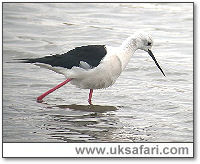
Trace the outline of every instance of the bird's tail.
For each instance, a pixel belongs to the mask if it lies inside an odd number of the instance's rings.
[[[22,59],[13,59],[13,61],[5,62],[8,63],[31,63],[42,68],[48,69],[60,74],[65,75],[64,69],[63,68],[53,67],[52,66],[48,64],[40,63],[41,62],[41,58],[26,58]]]
[[[9,61],[5,63],[35,63],[39,61],[37,60],[41,58],[31,58],[33,59],[29,58],[26,58],[22,59],[13,59],[13,61]]]
[[[90,68],[90,66],[85,64],[84,62],[80,63],[81,65],[81,67],[77,67],[75,66],[70,69],[64,68],[65,67],[54,66],[45,63],[44,59],[48,59],[51,60],[53,59],[48,57],[50,56],[48,56],[44,58],[30,58],[18,59],[14,59],[14,61],[8,62],[6,63],[31,63],[42,68],[43,68],[54,71],[55,72],[59,74],[61,74],[65,76],[67,78],[83,78],[86,74],[87,72],[88,74],[88,69],[84,69],[86,68]]]
[[[51,70],[59,74],[61,74],[65,76],[65,73],[66,69],[61,67],[52,67],[51,65],[42,63],[39,63],[35,62],[37,63],[34,62],[36,66],[40,66],[39,67]]]

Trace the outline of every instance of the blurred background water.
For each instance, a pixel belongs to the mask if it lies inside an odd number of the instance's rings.
[[[188,3],[3,3],[3,142],[193,142],[193,3]],[[77,46],[93,44],[106,44],[112,46],[119,46],[123,40],[138,30],[148,31],[152,34],[154,41],[153,52],[167,77],[163,76],[147,53],[139,50],[134,55],[125,70],[112,87],[94,91],[93,99],[94,107],[88,107],[87,101],[89,90],[78,89],[69,84],[46,97],[44,103],[36,103],[36,97],[64,80],[63,76],[31,64],[19,63],[10,63],[13,59],[42,57],[50,54],[63,53]]]

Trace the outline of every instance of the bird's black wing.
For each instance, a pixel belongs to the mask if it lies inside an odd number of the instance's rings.
[[[76,47],[76,48],[71,50],[66,53],[60,55],[58,54],[50,56],[46,56],[41,58],[25,59],[20,59],[24,61],[21,62],[28,63],[41,63],[48,64],[54,67],[55,66],[63,67],[69,69],[70,69],[74,66],[80,67],[79,66],[81,61],[85,62],[91,66],[94,67],[98,66],[101,60],[103,59],[107,52],[105,46],[103,45],[87,45],[89,46]]]

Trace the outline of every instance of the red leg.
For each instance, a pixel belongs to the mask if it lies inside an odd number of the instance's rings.
[[[46,96],[54,91],[59,88],[71,81],[73,79],[68,79],[66,80],[55,87],[49,90],[38,97],[37,98],[37,102],[42,102],[42,99]]]
[[[91,106],[92,104],[91,100],[92,98],[93,89],[90,89],[89,97],[88,102]]]

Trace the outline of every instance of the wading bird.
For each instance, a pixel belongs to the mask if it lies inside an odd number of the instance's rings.
[[[116,80],[120,75],[125,68],[135,51],[139,49],[146,51],[151,57],[164,76],[166,76],[156,60],[151,50],[152,44],[153,46],[153,41],[150,35],[142,32],[133,35],[129,37],[118,47],[112,47],[105,45],[89,45],[75,48],[71,50],[66,53],[60,55],[56,54],[57,55],[48,56],[40,58],[26,59],[20,59],[25,63],[35,63],[35,65],[48,69],[65,76],[66,80],[55,87],[46,92],[37,98],[37,102],[42,102],[42,99],[49,94],[69,82],[72,83],[71,84],[83,89],[90,89],[88,102],[92,105],[92,94],[94,89],[99,89],[106,88],[114,84]]]

